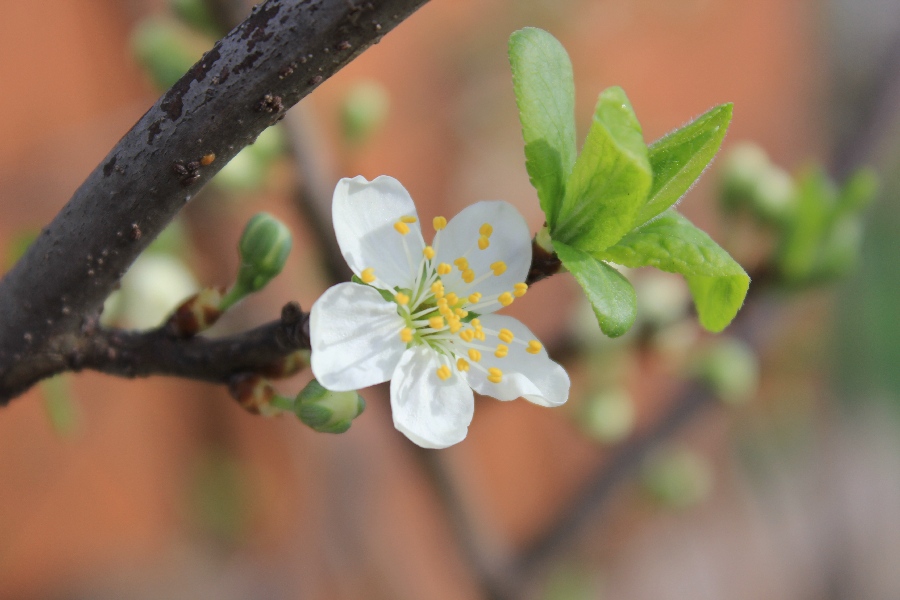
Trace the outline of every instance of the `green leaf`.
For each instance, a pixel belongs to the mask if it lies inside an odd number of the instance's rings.
[[[682,274],[686,278],[698,311],[700,323],[708,330],[718,332],[728,325],[742,305],[748,289],[750,280],[742,267],[704,232],[696,227],[680,214],[670,209],[654,220],[636,229],[625,237],[617,244],[595,257],[630,267],[652,266],[664,271]]]
[[[555,38],[545,31],[534,28],[526,28],[512,33],[509,42],[509,55],[515,92],[525,143],[526,166],[532,184],[537,191],[541,206],[550,225],[554,224],[564,193],[566,180],[571,172],[577,155],[574,114],[574,82],[571,63],[565,50]]]
[[[641,210],[636,223],[643,224],[670,207],[689,190],[712,160],[719,149],[727,131],[732,115],[733,105],[729,103],[715,107],[681,128],[670,133],[653,143],[649,149],[649,159],[653,175],[653,183],[647,202]]]
[[[790,282],[801,283],[811,275],[815,267],[822,243],[829,230],[835,209],[837,194],[834,184],[825,172],[820,168],[813,168],[801,175],[798,182],[798,195],[796,213],[788,224],[776,255],[776,261],[782,273]]]
[[[553,246],[563,264],[574,276],[589,300],[603,332],[610,337],[617,337],[627,332],[635,321],[637,308],[635,291],[628,280],[614,268],[582,251],[560,242],[554,242]]]
[[[639,211],[644,204],[652,182],[651,168],[640,125],[622,88],[615,87],[605,90],[599,97],[591,127],[584,145],[566,185],[565,194],[556,225],[550,227],[552,238],[587,252],[599,252],[616,243],[622,236],[633,228]]]
[[[879,185],[878,176],[872,168],[862,168],[853,173],[845,183],[838,196],[835,214],[836,218],[848,214],[859,212],[868,206],[874,198],[878,190]]]

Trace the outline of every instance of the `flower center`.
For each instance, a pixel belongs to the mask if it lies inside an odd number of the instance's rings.
[[[437,353],[441,364],[435,374],[442,380],[449,380],[455,373],[466,373],[472,368],[481,370],[492,383],[500,383],[504,376],[499,367],[485,367],[479,364],[483,353],[493,354],[499,360],[508,356],[510,344],[521,344],[527,353],[538,354],[542,347],[537,340],[520,340],[508,329],[492,330],[483,326],[477,317],[488,309],[491,313],[499,305],[504,308],[526,293],[528,286],[525,282],[516,283],[511,290],[486,296],[476,289],[479,284],[491,278],[503,275],[508,268],[503,260],[491,263],[487,271],[479,274],[470,265],[469,256],[489,249],[494,228],[489,222],[481,225],[469,250],[450,263],[435,261],[441,233],[448,223],[444,217],[435,217],[433,224],[436,233],[433,246],[426,246],[416,267],[407,245],[406,236],[410,230],[409,225],[417,221],[412,215],[401,217],[394,225],[394,229],[402,238],[408,261],[416,274],[412,289],[399,289],[380,284],[373,268],[363,270],[361,280],[383,291],[382,295],[396,303],[398,313],[406,323],[397,334],[402,342],[410,345],[426,345]],[[460,277],[448,280],[455,291],[446,289],[444,279],[453,273],[455,268]]]

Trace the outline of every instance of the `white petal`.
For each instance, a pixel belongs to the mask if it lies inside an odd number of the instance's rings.
[[[436,261],[451,264],[458,258],[465,257],[477,280],[491,271],[490,265],[502,260],[506,265],[506,271],[499,276],[491,275],[479,283],[467,284],[462,279],[459,269],[455,267],[452,273],[442,278],[446,289],[462,297],[477,291],[486,297],[513,290],[514,284],[525,281],[531,262],[532,255],[530,230],[522,215],[509,203],[502,201],[482,201],[467,207],[451,220],[436,241]],[[488,247],[482,251],[478,245],[480,228],[486,223],[493,228]],[[499,309],[500,305],[495,305],[489,312]]]
[[[514,335],[514,341],[510,343],[501,342],[495,333],[488,333],[485,341],[480,343],[495,349],[499,343],[508,346],[508,355],[503,358],[497,358],[492,351],[482,350],[482,359],[478,364],[481,368],[472,365],[468,373],[469,384],[478,392],[502,400],[512,400],[520,396],[533,403],[545,406],[557,406],[562,404],[568,399],[570,383],[569,377],[562,367],[550,359],[543,347],[537,354],[527,353],[525,344],[536,339],[531,331],[516,319],[501,315],[486,315],[480,319],[484,328],[499,332],[501,328],[509,329]],[[492,367],[499,368],[503,374],[500,383],[489,382],[485,370]]]
[[[343,283],[328,289],[313,305],[310,315],[311,367],[314,375],[323,386],[334,391],[346,391],[358,389],[386,381],[390,378],[406,346],[398,336],[406,322],[398,315],[395,304],[385,301],[374,288],[354,283]]]
[[[380,176],[370,182],[360,175],[352,179],[342,178],[336,186],[333,198],[333,223],[338,242],[345,260],[356,275],[360,276],[364,269],[373,268],[379,287],[393,287],[410,288],[421,262],[424,243],[419,222],[408,223],[409,233],[403,236],[393,228],[401,217],[418,217],[415,206],[408,192],[396,179],[386,176]]]
[[[444,448],[464,440],[474,412],[474,395],[463,376],[454,369],[450,379],[442,380],[435,373],[443,364],[438,354],[429,347],[420,345],[408,350],[401,359],[391,380],[391,402],[394,426],[415,443],[426,448]]]

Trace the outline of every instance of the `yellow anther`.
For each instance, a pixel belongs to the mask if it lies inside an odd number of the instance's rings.
[[[475,330],[471,329],[467,329],[460,332],[459,335],[462,340],[468,343],[474,340]]]
[[[404,223],[408,224],[415,223],[418,219],[414,216],[402,216],[400,220]]]
[[[499,276],[503,274],[507,269],[507,265],[502,261],[498,261],[491,264],[490,267],[492,271],[495,276]]]
[[[498,334],[498,338],[502,341],[507,344],[512,342],[514,338],[513,332],[506,328],[500,330]]]
[[[413,330],[407,326],[400,331],[400,338],[402,342],[407,343],[411,342],[413,338]]]
[[[471,325],[477,329],[481,329],[482,325],[481,324],[480,319],[476,318],[471,321]]]
[[[464,317],[468,316],[468,311],[465,310],[461,308],[458,307],[454,309],[454,313],[457,317],[462,318],[466,318]]]
[[[451,307],[456,305],[459,301],[458,297],[455,293],[451,292],[445,295],[445,297],[448,303]]]
[[[445,275],[449,274],[452,270],[451,264],[446,263],[440,263],[437,268],[437,273],[440,275]]]
[[[469,363],[465,359],[460,357],[457,361],[457,368],[458,370],[463,372],[468,371],[470,367]]]
[[[402,292],[398,292],[393,296],[396,302],[401,305],[407,305],[410,299],[408,295]]]
[[[442,281],[438,281],[433,283],[431,287],[431,291],[434,296],[439,300],[443,297],[444,293],[444,289]]]
[[[514,299],[513,295],[508,292],[503,292],[498,298],[499,303],[504,307],[508,306],[513,303]]]
[[[423,250],[423,255],[424,255],[426,259],[430,260],[434,258],[435,254],[435,250],[430,246],[426,246]]]
[[[463,271],[469,267],[468,260],[464,257],[460,257],[453,261],[454,263],[460,271]]]
[[[468,296],[468,299],[469,303],[474,304],[480,301],[482,294],[476,292]]]
[[[528,342],[526,350],[528,353],[535,354],[539,353],[542,348],[542,344],[536,340],[532,340]]]
[[[451,334],[455,334],[461,330],[462,326],[461,321],[457,318],[448,318],[449,330]]]
[[[442,308],[448,308],[449,304],[449,301],[447,297],[443,296],[439,298],[438,298],[436,302],[436,304],[439,309]]]
[[[485,223],[480,227],[479,232],[481,236],[489,237],[492,235],[493,229],[489,223]]]
[[[496,349],[495,353],[494,353],[496,357],[501,358],[506,357],[509,350],[507,345],[499,344]]]
[[[513,291],[513,295],[516,297],[520,297],[524,296],[529,286],[525,283],[515,283]]]
[[[436,231],[441,230],[446,227],[447,223],[446,217],[438,216],[433,218],[433,226]]]
[[[502,380],[503,374],[500,369],[495,367],[488,368],[488,375],[487,379],[493,383],[500,383]]]
[[[376,279],[375,274],[373,268],[367,268],[362,271],[360,275],[360,279],[365,283],[372,283]]]
[[[486,236],[480,236],[478,242],[478,246],[480,250],[484,250],[488,248],[490,245],[490,241],[488,237]]]
[[[443,317],[449,321],[449,319],[454,318],[454,314],[453,313],[450,309],[445,307],[446,308],[443,308],[439,309],[439,311],[442,317]]]
[[[450,378],[453,373],[447,365],[444,365],[437,369],[436,373],[438,377],[442,380],[446,380]]]
[[[465,283],[471,283],[475,278],[475,272],[471,269],[466,269],[462,274],[462,278]]]
[[[471,348],[468,351],[468,355],[471,360],[475,362],[479,362],[481,359],[481,354],[477,349]]]
[[[474,336],[474,337],[480,341],[484,341],[486,340],[486,336],[485,332],[481,329],[476,329]]]
[[[443,317],[439,316],[436,316],[429,319],[429,324],[431,328],[437,330],[441,329],[445,326],[445,322]]]
[[[405,235],[409,233],[410,229],[408,225],[402,221],[397,221],[394,225],[395,230],[402,235]]]

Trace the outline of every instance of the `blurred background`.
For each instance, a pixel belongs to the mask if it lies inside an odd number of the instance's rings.
[[[276,317],[285,301],[298,300],[306,310],[332,282],[332,257],[319,244],[309,210],[342,176],[391,174],[408,187],[425,222],[486,198],[515,203],[536,232],[543,219],[525,171],[521,137],[506,55],[507,36],[524,25],[545,28],[563,42],[574,63],[581,140],[600,90],[618,84],[629,94],[648,143],[720,102],[734,102],[734,119],[719,158],[679,208],[742,262],[755,280],[739,321],[718,337],[699,331],[682,279],[657,272],[629,272],[639,296],[639,323],[624,339],[604,339],[569,275],[545,281],[507,311],[529,325],[573,376],[572,399],[558,410],[479,398],[468,439],[447,451],[421,451],[393,428],[385,387],[364,390],[368,410],[342,436],[317,433],[290,416],[268,419],[248,414],[220,387],[163,378],[129,381],[86,372],[48,380],[0,411],[0,599],[148,598],[595,599],[879,599],[900,597],[900,332],[900,201],[900,4],[887,0],[434,0],[311,95],[228,166],[133,268],[104,314],[108,322],[128,327],[153,327],[182,298],[205,284],[229,284],[237,266],[236,240],[250,215],[266,209],[290,225],[296,242],[286,270],[267,289],[230,312],[211,334],[240,331]],[[52,0],[36,3],[3,1],[0,28],[0,185],[2,257],[7,267],[123,134],[245,8],[238,1]],[[785,259],[785,244],[808,207],[848,196],[847,177],[865,163],[879,171],[882,186],[871,206],[823,233],[815,270]],[[307,372],[277,384],[284,394],[295,394],[310,378]]]

